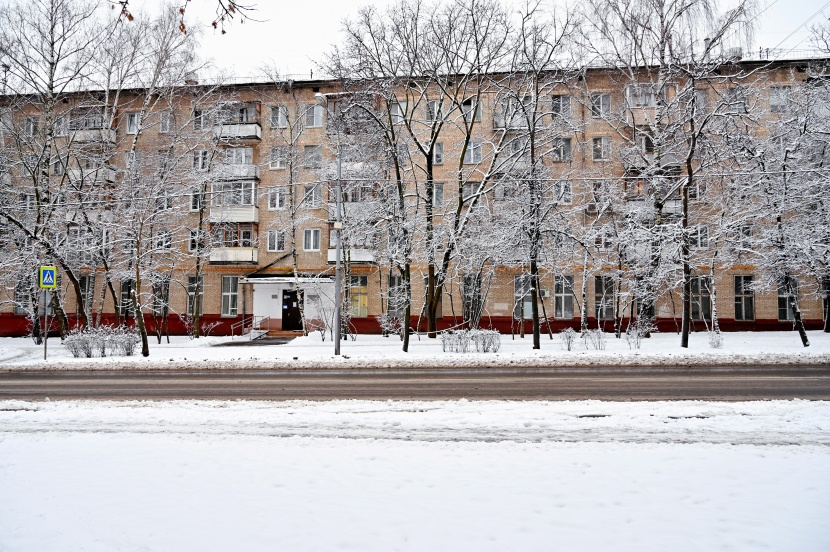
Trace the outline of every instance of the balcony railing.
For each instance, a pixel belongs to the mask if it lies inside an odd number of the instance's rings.
[[[214,223],[259,223],[259,207],[252,205],[225,205],[223,206],[212,206],[210,209],[209,222]]]
[[[369,249],[349,248],[348,251],[344,248],[341,259],[345,260],[348,254],[349,261],[352,263],[371,263],[375,262],[375,257],[373,252]],[[330,248],[328,251],[328,263],[336,263],[336,249]]]
[[[215,172],[218,179],[223,180],[231,180],[244,179],[248,180],[255,179],[259,179],[259,170],[258,166],[251,164],[223,164],[218,167]]]
[[[255,247],[216,247],[211,250],[209,259],[211,263],[227,263],[231,264],[238,263],[254,264],[258,262],[258,249]]]
[[[110,167],[100,167],[95,169],[91,169],[71,168],[67,169],[67,176],[70,181],[77,182],[84,181],[98,183],[111,183],[115,181],[115,170]]]
[[[79,143],[91,143],[114,144],[116,141],[116,133],[114,129],[98,128],[100,129],[82,129],[74,131],[73,138],[74,142]]]
[[[234,123],[230,124],[222,124],[214,126],[214,131],[215,135],[218,139],[231,140],[261,140],[262,129],[259,123]]]

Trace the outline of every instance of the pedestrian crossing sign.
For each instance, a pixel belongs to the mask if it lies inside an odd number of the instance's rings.
[[[39,273],[39,287],[42,289],[55,289],[57,286],[57,268],[54,266],[40,266]]]

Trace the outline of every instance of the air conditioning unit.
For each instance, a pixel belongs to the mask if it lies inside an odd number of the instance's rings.
[[[551,296],[550,291],[549,289],[540,289],[539,292],[541,298],[548,298]]]
[[[596,214],[598,210],[597,205],[596,203],[588,203],[585,209],[586,213],[592,214]]]

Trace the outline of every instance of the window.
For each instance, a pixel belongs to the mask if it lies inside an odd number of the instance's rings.
[[[280,210],[285,209],[286,203],[286,188],[282,186],[278,187],[270,188],[268,192],[268,210]]]
[[[281,105],[276,106],[272,106],[271,111],[270,124],[271,128],[288,128],[288,111],[287,106]]]
[[[196,109],[193,113],[193,128],[198,131],[202,130],[206,130],[208,128],[207,119],[207,115],[204,110]]]
[[[476,325],[481,318],[484,305],[482,290],[482,278],[480,273],[474,274],[467,274],[463,276],[462,289],[462,308],[463,318],[465,322],[472,322]]]
[[[433,203],[434,207],[442,207],[444,204],[444,182],[435,182],[433,185]]]
[[[711,279],[707,276],[693,276],[691,279],[691,318],[694,320],[710,320],[712,311],[711,290]]]
[[[141,165],[141,152],[137,151],[129,151],[125,153],[125,169],[130,172],[135,173],[140,169]]]
[[[285,251],[285,230],[269,230],[267,236],[267,250],[271,252]]]
[[[533,103],[531,97],[511,98],[509,97],[504,99],[501,106],[502,110],[501,116],[496,118],[495,123],[496,128],[501,127],[510,129],[521,128],[527,128],[529,120],[533,115]]]
[[[770,108],[771,112],[785,112],[789,111],[789,107],[791,94],[791,86],[772,86],[770,89]]]
[[[24,130],[25,136],[29,137],[33,137],[37,135],[39,131],[40,122],[40,118],[37,116],[26,116],[24,122]]]
[[[251,181],[231,181],[213,184],[213,205],[218,206],[255,205],[256,201],[255,183]]]
[[[563,121],[568,121],[571,116],[571,95],[552,95],[552,114],[554,122]]]
[[[554,162],[568,162],[572,160],[571,138],[554,138],[552,143],[551,152],[551,160]]]
[[[199,233],[200,235],[199,229],[189,229],[188,242],[188,251],[192,252],[196,251],[199,246]]]
[[[221,299],[221,316],[237,316],[238,306],[238,286],[239,280],[238,276],[222,276]]]
[[[153,293],[153,314],[156,316],[165,316],[169,311],[169,302],[170,280],[169,278],[163,278],[153,283],[152,287]]]
[[[798,284],[796,279],[788,276],[783,279],[779,284],[778,289],[778,319],[782,321],[791,321],[795,319],[793,306],[797,304],[798,298]]]
[[[201,189],[193,189],[190,193],[190,211],[199,211],[204,203],[203,201],[204,195]]]
[[[171,133],[174,129],[174,119],[172,111],[166,110],[160,112],[160,116],[159,133]]]
[[[463,160],[464,164],[474,164],[482,162],[482,147],[481,142],[473,140],[467,141],[467,147],[465,151]]]
[[[225,155],[225,159],[226,163],[236,165],[249,165],[253,164],[253,148],[231,148],[226,150]]]
[[[655,150],[653,138],[650,135],[642,134],[637,137],[637,145],[640,152],[645,155],[653,155]]]
[[[158,196],[155,200],[155,211],[158,212],[173,209],[173,196],[170,190],[164,190],[160,191]]]
[[[698,200],[702,198],[705,190],[705,184],[699,180],[695,180],[688,188],[689,199],[694,201]]]
[[[592,139],[592,156],[594,161],[605,161],[610,159],[611,155],[611,142],[610,137],[596,137]]]
[[[304,148],[304,156],[303,160],[305,168],[319,168],[322,164],[322,145],[306,145]]]
[[[699,114],[705,111],[707,107],[708,103],[708,92],[704,89],[695,89],[693,99],[694,97],[694,102],[695,112]]]
[[[140,113],[126,113],[126,130],[127,134],[137,134],[139,130],[140,118]]]
[[[302,206],[306,208],[313,209],[320,208],[322,202],[320,185],[316,184],[309,185],[304,185],[303,193]]]
[[[652,108],[657,106],[659,94],[659,86],[655,84],[637,84],[635,85],[630,85],[626,87],[626,97],[628,106],[632,108]]]
[[[612,276],[602,275],[597,275],[595,278],[595,316],[597,320],[608,321],[614,319],[614,299],[615,291],[614,280]]]
[[[747,113],[746,97],[742,90],[735,88],[726,91],[724,98],[724,107],[723,111],[728,114],[743,114]]]
[[[126,316],[130,315],[134,312],[132,305],[131,292],[134,288],[134,282],[131,280],[125,280],[120,282],[119,307],[119,312],[121,316]]]
[[[391,119],[393,124],[401,124],[405,121],[405,117],[407,112],[407,101],[397,101],[392,103],[390,107],[390,111]]]
[[[228,125],[247,124],[255,124],[259,123],[258,113],[259,103],[228,102],[217,104],[217,113],[220,124]]]
[[[154,236],[153,243],[154,249],[159,249],[168,250],[172,248],[172,231],[167,230],[156,232]]]
[[[439,121],[443,119],[443,111],[442,104],[441,100],[427,100],[426,105],[426,116],[427,122],[434,122]]]
[[[305,127],[322,127],[323,111],[323,106],[315,104],[311,104],[306,106],[305,111]]]
[[[433,161],[433,165],[442,165],[444,162],[444,146],[443,142],[436,142],[434,145],[432,157]]]
[[[304,229],[304,236],[303,245],[304,251],[320,251],[320,229]]]
[[[750,321],[754,320],[754,291],[752,286],[753,282],[753,275],[736,275],[734,278],[735,316],[735,321]]]
[[[481,122],[481,110],[479,102],[473,97],[462,102],[462,112],[465,122],[469,123],[472,122]]]
[[[68,117],[65,115],[60,115],[55,118],[54,127],[54,136],[59,137],[68,136]]]
[[[204,278],[199,276],[198,280],[195,276],[188,276],[188,280],[187,291],[188,295],[187,304],[187,314],[193,316],[196,311],[196,307],[197,291],[198,293],[198,312],[201,316],[203,312],[204,299]]]
[[[590,94],[591,106],[591,116],[594,118],[605,118],[611,115],[611,98],[610,94],[604,93]]]
[[[193,168],[198,171],[204,171],[208,170],[209,164],[209,150],[195,150],[194,153],[193,164]]]
[[[88,317],[91,314],[95,284],[95,275],[93,273],[88,275],[83,275],[79,277],[79,283],[81,290],[81,294],[84,310]],[[75,312],[80,311],[80,305],[79,305]]]
[[[349,291],[350,313],[353,318],[364,318],[368,317],[368,276],[351,276],[350,279]]]
[[[64,174],[65,161],[58,156],[53,157],[51,166],[53,175],[60,175]]]
[[[697,225],[690,228],[689,243],[690,247],[697,249],[704,249],[709,247],[709,230],[707,225]]]
[[[288,152],[288,148],[283,146],[281,147],[270,147],[269,166],[270,169],[283,169],[287,168]]]
[[[554,183],[554,189],[555,201],[560,204],[567,205],[572,204],[573,197],[572,188],[572,182],[569,180],[559,180]]]
[[[531,275],[525,274],[514,277],[514,309],[513,316],[515,320],[532,319],[532,299],[531,295],[532,283]]]
[[[562,276],[560,275],[555,277],[554,288],[554,317],[560,319],[573,319],[574,315],[574,299],[573,292],[574,276]]]
[[[387,316],[391,318],[403,318],[405,313],[406,299],[407,295],[403,280],[400,275],[390,275],[388,280],[387,303]]]

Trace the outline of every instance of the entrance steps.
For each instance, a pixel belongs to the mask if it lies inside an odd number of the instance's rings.
[[[300,330],[291,331],[293,330],[283,330],[269,329],[267,332],[268,337],[275,337],[292,338],[302,336],[303,332]]]

